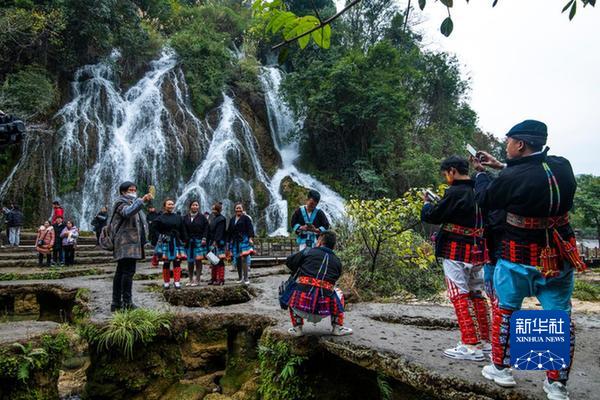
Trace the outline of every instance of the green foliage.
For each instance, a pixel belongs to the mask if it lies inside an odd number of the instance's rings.
[[[597,239],[600,239],[600,177],[591,175],[581,175],[576,178],[578,186],[574,201],[575,226],[584,231],[595,231]]]
[[[182,7],[176,14],[167,28],[167,32],[173,32],[170,43],[181,59],[182,66],[191,92],[192,101],[195,111],[202,116],[215,102],[220,96],[225,84],[233,72],[232,62],[233,58],[229,49],[232,42],[240,36],[244,26],[242,17],[229,8],[221,6],[202,6],[200,7]]]
[[[281,34],[286,41],[294,41],[296,37],[299,46],[302,50],[309,44],[311,40],[318,46],[325,49],[329,48],[331,43],[331,27],[329,24],[323,25],[317,16],[311,15],[298,16],[293,12],[287,10],[283,0],[255,0],[252,6],[255,17],[262,23],[261,28],[272,35]]]
[[[383,198],[375,200],[351,200],[347,203],[346,210],[351,223],[352,229],[361,240],[371,260],[371,273],[374,273],[377,265],[377,259],[381,252],[388,250],[398,257],[406,260],[410,259],[417,267],[425,268],[434,261],[430,247],[425,245],[418,235],[414,233],[413,228],[420,223],[420,216],[421,201],[415,189],[406,193],[403,197],[396,199]]]
[[[287,399],[291,400],[308,399],[312,397],[311,393],[307,391],[307,386],[302,377],[301,369],[303,364],[307,359],[306,357],[293,354],[290,344],[284,341],[278,341],[267,337],[266,339],[262,339],[259,348],[260,381],[259,390],[262,399],[267,400],[272,400]]]
[[[27,119],[33,119],[48,116],[55,104],[58,97],[58,92],[56,87],[43,68],[34,65],[30,65],[19,71],[7,75],[0,89],[0,108],[6,112],[15,114]]]
[[[574,285],[574,289],[573,296],[574,297],[580,300],[587,301],[600,301],[600,284],[596,282],[589,282],[580,280],[576,280]]]
[[[379,389],[380,395],[380,399],[383,400],[391,400],[393,392],[388,380],[389,378],[386,376],[378,372],[377,377],[377,384]]]
[[[335,227],[339,234],[339,255],[345,267],[345,275],[342,279],[342,287],[358,295],[363,300],[398,297],[413,296],[424,298],[435,296],[442,287],[442,275],[436,265],[432,247],[414,230],[419,223],[419,215],[422,201],[417,190],[406,192],[403,197],[396,199],[385,198],[374,200],[350,200],[347,205],[347,211],[350,221],[348,226]]]
[[[98,328],[88,325],[81,330],[82,336],[86,338],[90,344],[96,345],[98,352],[114,350],[121,353],[131,360],[133,356],[133,348],[135,344],[146,344],[152,341],[158,332],[162,329],[170,330],[171,324],[171,316],[151,309],[136,309],[116,312],[110,321],[105,326]]]
[[[23,344],[17,342],[12,344],[19,352],[19,363],[17,375],[17,378],[23,382],[26,382],[30,376],[30,370],[34,369],[38,369],[43,366],[48,355],[46,351],[42,348],[33,348],[31,343]]]

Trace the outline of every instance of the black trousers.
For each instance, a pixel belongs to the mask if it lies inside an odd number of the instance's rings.
[[[58,264],[59,263],[64,263],[64,255],[63,251],[62,246],[54,246],[53,249],[52,254],[53,262]]]
[[[38,263],[39,265],[43,265],[44,258],[44,254],[40,253],[38,253]],[[51,266],[51,256],[53,256],[49,253],[45,255],[46,257],[46,264],[48,267]]]
[[[113,281],[113,296],[112,305],[115,306],[120,307],[132,304],[132,287],[133,279],[136,269],[136,259],[130,258],[126,258],[118,261]]]
[[[72,265],[74,264],[75,252],[75,247],[72,245],[65,245],[67,246],[63,246],[64,257],[64,261],[65,265]]]

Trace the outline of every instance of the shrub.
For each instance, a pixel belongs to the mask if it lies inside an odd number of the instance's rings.
[[[574,290],[573,297],[585,301],[600,301],[600,284],[578,280],[576,280],[574,286]]]
[[[32,119],[43,117],[49,114],[55,104],[58,97],[58,92],[55,84],[48,76],[44,68],[32,64],[17,72],[7,75],[5,80],[0,90],[0,108],[7,113],[13,113],[23,118]]]

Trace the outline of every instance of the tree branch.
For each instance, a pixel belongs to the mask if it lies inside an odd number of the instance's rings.
[[[284,41],[272,47],[271,50],[275,50],[279,48],[297,40],[305,36],[309,35],[313,32],[324,27],[332,22],[351,8],[362,0],[354,0],[345,6],[342,10],[325,20],[315,27],[307,31],[288,40],[284,40]]]

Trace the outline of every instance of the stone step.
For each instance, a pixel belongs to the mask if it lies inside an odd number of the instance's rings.
[[[35,252],[35,247],[32,243],[27,245],[21,245],[18,247],[14,247],[5,245],[4,247],[0,248],[0,258],[4,257],[4,253],[20,253]],[[78,251],[99,250],[94,244],[78,244],[77,247]]]
[[[3,261],[20,260],[27,260],[37,256],[38,253],[34,250],[28,252],[8,253],[2,253],[0,260],[0,265]],[[75,253],[76,258],[105,257],[111,255],[111,252],[106,251],[102,250],[92,249],[83,250],[77,249]],[[145,253],[150,256],[154,253],[150,250]]]

